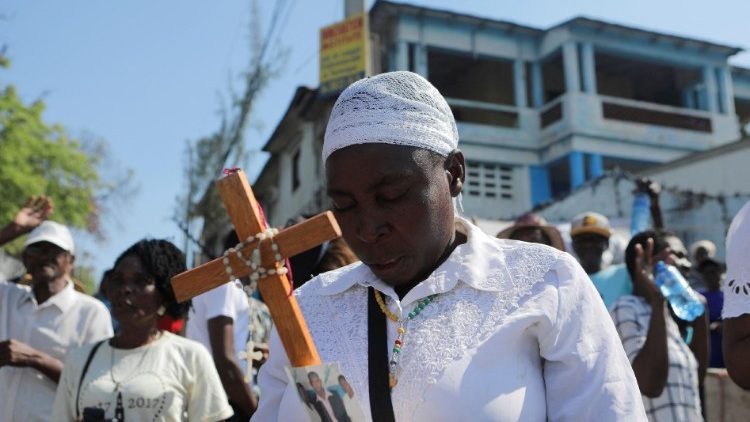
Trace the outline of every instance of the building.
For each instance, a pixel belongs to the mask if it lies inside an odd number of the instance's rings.
[[[733,218],[750,198],[750,187],[747,183],[750,172],[747,164],[750,160],[750,137],[739,141],[719,146],[650,168],[638,174],[619,172],[610,172],[599,178],[587,182],[567,195],[538,206],[534,211],[565,230],[567,224],[578,214],[589,211],[595,211],[607,216],[624,241],[629,237],[629,230],[635,181],[643,176],[658,181],[663,187],[660,202],[665,227],[675,232],[688,245],[697,240],[708,239],[716,243],[718,255],[723,258],[726,234]]]
[[[750,137],[743,140],[719,146],[702,152],[689,155],[671,162],[656,166],[643,171],[638,175],[653,179],[666,186],[672,186],[680,189],[715,195],[725,195],[750,194],[750,165]]]
[[[742,49],[724,45],[579,17],[545,30],[508,22],[379,0],[369,11],[372,71],[412,70],[428,78],[445,96],[457,120],[461,147],[467,159],[467,180],[463,204],[468,215],[488,219],[508,219],[535,206],[565,194],[613,169],[635,172],[740,139],[743,126],[750,122],[750,70],[730,67],[727,60]],[[318,95],[317,90],[300,86],[281,121],[263,149],[272,154],[254,187],[269,211],[272,224],[279,225],[295,215],[320,211],[327,204],[322,190],[324,173],[319,157],[327,118],[335,98]]]

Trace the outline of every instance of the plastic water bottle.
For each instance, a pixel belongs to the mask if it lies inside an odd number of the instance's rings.
[[[635,235],[648,229],[650,224],[650,211],[651,203],[649,195],[642,192],[634,193],[631,221],[631,228],[630,226],[631,235]]]
[[[684,321],[691,322],[693,321],[705,312],[704,306],[697,294],[689,285],[685,279],[676,267],[666,264],[662,261],[658,261],[655,267],[655,281],[657,285],[677,316]]]

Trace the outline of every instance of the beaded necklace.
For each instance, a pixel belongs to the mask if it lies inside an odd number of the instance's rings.
[[[397,329],[397,336],[394,342],[394,346],[392,350],[392,356],[389,365],[389,384],[390,388],[394,388],[398,383],[398,377],[400,373],[399,362],[399,356],[404,345],[404,338],[406,331],[406,323],[414,319],[421,313],[423,309],[433,301],[436,295],[432,295],[420,300],[415,308],[408,314],[406,318],[400,318],[388,309],[379,291],[374,290],[375,298],[381,310],[386,316],[390,320],[399,325]]]

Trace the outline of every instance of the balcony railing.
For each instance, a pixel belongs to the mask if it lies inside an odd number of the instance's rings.
[[[473,123],[487,125],[515,128],[519,128],[519,116],[518,109],[514,106],[482,102],[453,98],[445,98],[452,111],[457,122]]]
[[[708,133],[712,133],[712,124],[710,116],[707,112],[638,101],[600,95],[602,111],[602,117],[606,119],[637,123],[655,125]]]
[[[562,120],[563,116],[563,108],[562,103],[564,96],[559,96],[550,102],[544,105],[539,109],[540,115],[540,119],[541,127],[544,128],[558,121]]]

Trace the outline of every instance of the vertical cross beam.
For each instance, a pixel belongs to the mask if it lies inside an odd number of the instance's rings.
[[[281,340],[292,366],[297,367],[320,364],[320,359],[295,297],[290,294],[290,282],[286,276],[277,274],[263,279],[258,283],[259,288],[264,300],[268,307]],[[244,172],[240,170],[219,180],[217,184],[221,197],[237,234],[241,241],[262,231],[267,228]]]

